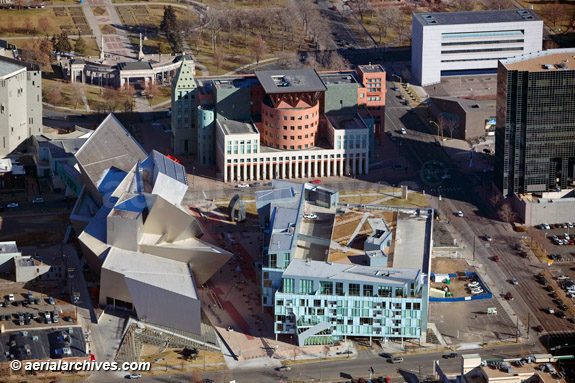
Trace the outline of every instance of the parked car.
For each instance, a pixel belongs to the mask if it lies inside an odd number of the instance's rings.
[[[35,198],[32,202],[33,204],[44,203],[44,199],[40,197],[39,198]]]
[[[314,184],[318,184],[322,182],[320,179],[314,179],[316,180],[312,180],[311,183]]]
[[[505,295],[505,299],[508,300],[512,300],[514,299],[512,294],[509,292],[508,291]]]
[[[400,130],[400,133],[403,134],[407,134],[407,133],[406,129],[402,127]]]
[[[474,295],[478,295],[483,293],[485,291],[482,289],[473,289],[472,291],[471,289],[471,294]]]
[[[544,330],[543,326],[539,325],[535,327],[535,331],[540,333],[544,331]]]
[[[250,186],[250,185],[246,183],[241,183],[243,184],[239,184],[235,187],[240,188],[249,188]]]
[[[33,293],[30,291],[29,290],[27,296],[29,301],[31,302],[29,303],[33,303],[33,298],[34,300]]]
[[[551,307],[548,308],[548,313],[550,314],[554,314],[555,312],[553,308]]]
[[[444,354],[442,357],[445,359],[456,358],[458,354],[454,352],[448,354]]]
[[[49,297],[48,300],[48,301],[50,305],[54,305],[55,303],[55,301],[53,297]]]
[[[545,230],[550,230],[550,225],[547,223],[543,223],[542,226],[544,229]]]
[[[279,368],[278,366],[277,371],[290,371],[291,369],[291,367],[286,365],[280,367]]]
[[[314,213],[310,213],[308,214],[304,214],[303,218],[308,219],[316,219],[319,217]]]
[[[130,379],[139,379],[141,378],[141,374],[139,373],[131,373],[133,374],[126,375],[125,378]]]
[[[485,240],[490,242],[492,241],[492,237],[490,235],[486,234],[485,236]]]
[[[556,313],[556,317],[557,316],[560,318],[565,318],[566,316],[564,312],[562,311],[560,311]]]
[[[480,285],[480,283],[476,281],[472,281],[474,282],[470,282],[468,285],[468,287],[473,288],[479,287]]]
[[[5,206],[8,208],[15,208],[19,207],[19,204],[17,203],[10,203]]]
[[[463,217],[463,212],[461,211],[459,211],[456,213],[458,217]]]
[[[517,279],[516,278],[512,278],[512,280],[511,280],[513,285],[517,285],[519,284]]]
[[[501,262],[499,261],[501,260],[499,256],[496,255],[493,257],[493,261],[497,262]]]
[[[9,302],[13,302],[15,299],[14,294],[8,294],[8,298]]]
[[[392,364],[401,363],[403,362],[403,358],[401,357],[394,357],[390,360]]]

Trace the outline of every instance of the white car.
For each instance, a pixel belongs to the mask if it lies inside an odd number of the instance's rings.
[[[484,292],[484,290],[482,289],[475,289],[471,290],[471,293],[474,295],[480,294]]]
[[[126,375],[125,378],[130,379],[139,379],[141,378],[141,374],[139,373],[131,373],[133,374]]]
[[[44,199],[40,197],[35,199],[31,202],[34,204],[40,203],[44,203]]]
[[[304,214],[303,218],[304,217],[306,219],[316,219],[318,218],[316,214],[315,213],[311,213],[309,214]]]
[[[548,223],[544,223],[542,224],[545,230],[550,230],[550,225]]]
[[[407,133],[406,129],[402,127],[400,131],[401,134],[407,134]]]
[[[474,282],[470,282],[468,285],[469,288],[475,288],[480,287],[480,286],[479,282],[475,281]]]
[[[243,183],[236,186],[238,188],[248,188],[250,187],[249,184],[245,183]]]
[[[570,240],[570,236],[566,233],[563,234],[564,239],[568,241]]]
[[[567,228],[573,228],[574,227],[572,222],[569,221],[565,224],[569,227]]]
[[[9,203],[11,204],[7,204],[6,207],[9,208],[15,208],[19,207],[19,204],[17,203]]]
[[[511,280],[513,285],[517,285],[519,284],[517,279],[516,278],[512,278],[512,280]]]
[[[458,211],[457,214],[458,217],[463,217],[463,212],[462,211]]]
[[[8,294],[8,299],[11,303],[12,302],[15,300],[14,294]]]

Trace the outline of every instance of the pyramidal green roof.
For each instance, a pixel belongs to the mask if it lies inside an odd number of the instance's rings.
[[[173,90],[182,89],[194,89],[198,86],[193,76],[193,72],[192,68],[188,64],[185,58],[182,58],[182,63],[179,69],[177,74],[174,79],[173,86]]]

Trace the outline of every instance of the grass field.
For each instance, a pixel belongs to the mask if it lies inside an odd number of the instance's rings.
[[[171,99],[171,86],[162,86],[164,87],[159,87],[160,93],[160,95],[158,95],[153,98],[148,98],[148,100],[151,106],[154,107],[154,106]]]
[[[57,16],[54,9],[40,9],[4,10],[0,11],[0,23],[1,37],[17,37],[33,35],[44,35],[38,29],[38,22],[42,17],[46,17],[50,24],[46,32],[47,35],[59,34],[63,31],[61,27],[69,27],[69,29],[73,29],[75,25],[70,14],[67,10],[60,8],[66,11],[65,15]],[[26,31],[25,26],[28,19],[33,29],[30,31]],[[11,23],[15,26],[12,30]]]

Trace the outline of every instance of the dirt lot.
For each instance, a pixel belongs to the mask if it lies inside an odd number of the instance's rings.
[[[464,274],[470,267],[465,259],[459,259],[443,257],[439,257],[435,258],[432,258],[431,271],[432,272],[437,274],[458,273],[460,272]]]
[[[19,247],[41,243],[45,244],[50,243],[56,243],[62,241],[69,223],[69,214],[45,216],[17,217],[0,217],[0,241],[16,241]]]
[[[211,371],[221,369],[223,366],[213,366],[213,364],[221,364],[225,363],[223,356],[220,352],[212,351],[198,350],[198,356],[194,359],[184,360],[181,354],[183,348],[170,348],[165,350],[161,349],[157,346],[147,345],[143,345],[141,361],[151,362],[153,370],[149,373],[145,373],[145,375],[152,375],[171,374],[184,371],[185,372],[192,372],[198,369],[188,365],[208,365],[205,369]]]

